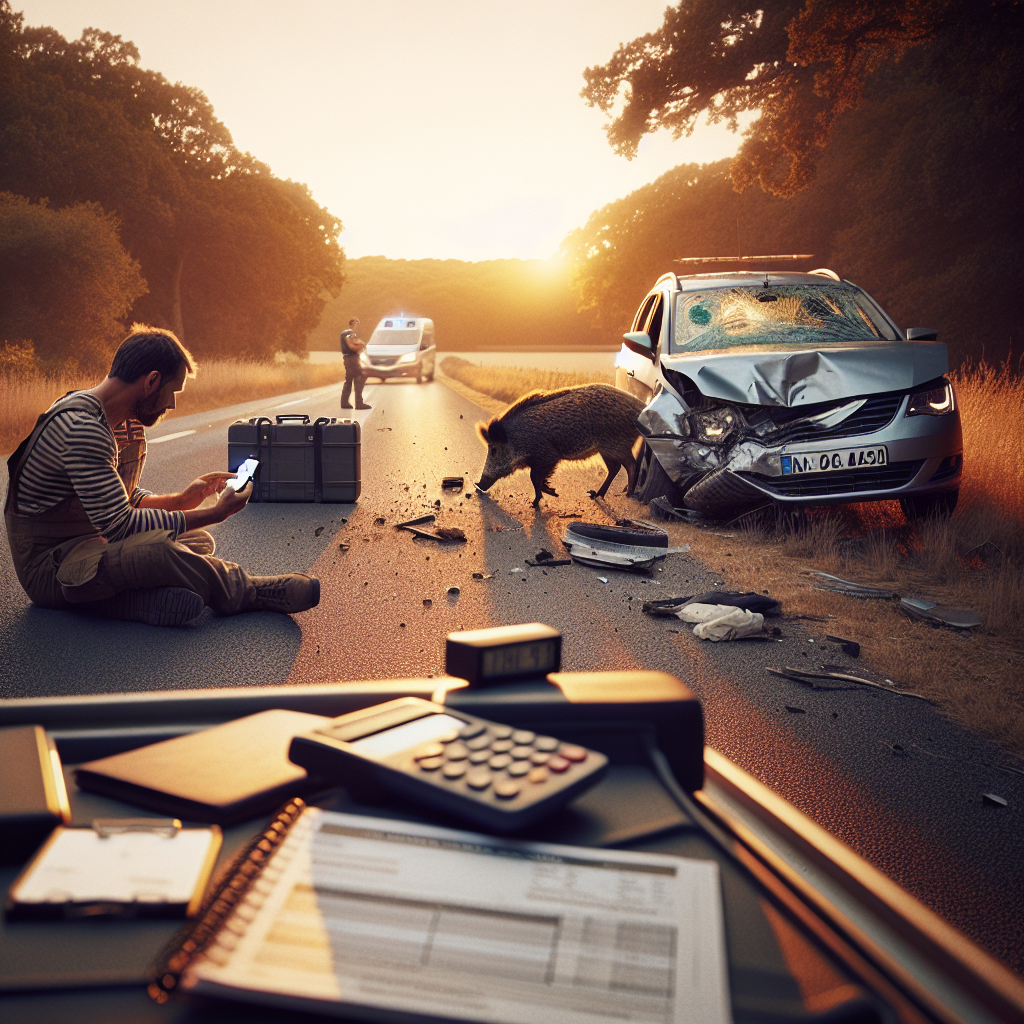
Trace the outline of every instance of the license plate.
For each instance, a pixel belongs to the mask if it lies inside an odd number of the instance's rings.
[[[781,456],[782,475],[792,475],[828,472],[882,466],[887,465],[887,449],[883,444],[870,447],[834,450],[825,452],[803,453]]]

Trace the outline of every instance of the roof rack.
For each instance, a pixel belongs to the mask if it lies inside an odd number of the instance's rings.
[[[672,262],[691,264],[725,262],[752,262],[801,260],[813,258],[813,254],[791,254],[787,255],[730,256],[718,257],[701,257],[679,258]]]

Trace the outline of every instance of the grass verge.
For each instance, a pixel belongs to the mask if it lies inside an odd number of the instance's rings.
[[[944,715],[1024,758],[1024,638],[1024,433],[1024,377],[1010,367],[978,364],[953,374],[964,430],[964,477],[957,511],[949,518],[908,525],[896,501],[816,508],[794,521],[780,517],[707,532],[684,524],[669,526],[675,543],[691,542],[695,555],[737,589],[771,592],[788,614],[826,617],[825,631],[860,641],[865,664],[884,677],[931,700]],[[810,568],[865,582],[878,582],[901,594],[926,596],[947,605],[976,609],[985,618],[982,628],[969,632],[935,628],[910,618],[891,601],[865,600],[819,591],[804,570]],[[482,366],[451,356],[441,364],[443,372],[475,390],[509,404],[533,387],[554,388],[609,379],[594,375]],[[635,515],[647,514],[638,503]]]
[[[230,360],[211,360],[201,364],[197,376],[187,381],[185,388],[177,400],[177,407],[166,418],[171,418],[236,404],[241,401],[269,397],[333,384],[344,380],[343,363],[309,364],[304,362],[264,363]],[[68,391],[91,388],[99,382],[98,378],[67,375],[47,376],[29,373],[0,375],[0,452],[11,452],[31,430],[37,417],[56,399]]]

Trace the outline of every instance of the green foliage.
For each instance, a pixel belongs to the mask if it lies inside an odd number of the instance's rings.
[[[1001,360],[1022,340],[1019,306],[1024,276],[1021,232],[1024,156],[1021,139],[1021,61],[988,59],[1021,36],[1021,4],[1012,25],[1005,17],[999,41],[995,38],[992,19],[1007,14],[1007,4],[997,3],[957,34],[945,30],[907,53],[900,63],[882,66],[858,86],[859,105],[830,126],[831,145],[818,151],[815,181],[787,199],[753,188],[738,194],[732,190],[746,147],[735,162],[683,166],[597,212],[564,242],[582,307],[592,308],[602,329],[624,331],[648,288],[666,270],[684,274],[728,271],[729,264],[684,265],[672,262],[678,258],[763,253],[815,253],[809,264],[776,264],[777,269],[811,269],[825,265],[868,290],[904,326],[936,326],[955,363],[968,357]],[[861,4],[831,6],[840,21]],[[820,15],[819,5],[809,0],[801,9]],[[949,18],[957,5],[939,4]],[[768,59],[754,50],[747,60]],[[688,17],[701,5],[689,4]]]
[[[80,40],[68,42],[51,28],[25,29],[22,16],[11,11],[8,0],[0,0],[0,153],[0,188],[38,201],[46,198],[55,209],[88,200],[117,216],[124,245],[140,265],[150,291],[131,309],[134,318],[174,329],[196,354],[269,358],[275,351],[301,349],[329,294],[337,294],[343,280],[343,255],[337,240],[342,224],[314,201],[305,186],[273,177],[269,168],[234,147],[230,135],[202,93],[140,67],[136,46],[108,33],[88,28]]]
[[[309,341],[310,349],[337,350],[340,334],[352,316],[360,318],[359,334],[367,341],[380,318],[402,312],[430,318],[435,322],[437,345],[442,350],[510,350],[546,346],[567,348],[617,343],[618,337],[595,330],[591,313],[578,313],[567,266],[559,261],[507,259],[472,263],[453,260],[391,260],[384,257],[366,257],[346,262],[346,284],[341,297],[328,304],[318,326]]]
[[[4,367],[26,369],[25,363],[38,361],[44,369],[107,369],[110,354],[124,335],[123,322],[136,299],[147,290],[138,266],[119,242],[117,221],[94,204],[83,203],[55,210],[9,193],[0,193],[0,276],[4,290],[4,301],[0,309],[0,337],[16,344],[7,346],[3,361]]]

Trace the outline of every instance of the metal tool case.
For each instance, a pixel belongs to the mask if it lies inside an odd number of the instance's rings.
[[[255,458],[261,463],[255,477],[251,502],[355,502],[359,497],[361,486],[361,441],[360,424],[356,421],[321,417],[311,423],[308,414],[278,415],[275,423],[265,416],[236,422],[228,427],[228,470],[235,471],[246,458]]]

